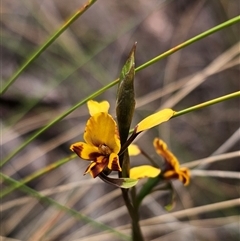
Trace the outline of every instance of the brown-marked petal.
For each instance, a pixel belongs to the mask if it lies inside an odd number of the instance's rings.
[[[114,153],[111,153],[109,157],[109,161],[108,166],[109,169],[115,171],[122,171],[121,167],[120,167],[118,155]]]
[[[184,167],[183,166],[180,170],[183,184],[185,185],[183,186],[187,186],[189,184],[190,180],[190,172],[188,168]]]
[[[165,172],[163,176],[165,177],[163,178],[170,179],[177,179],[183,183],[185,187],[186,186],[189,184],[190,180],[190,173],[188,169],[186,170],[172,170]]]
[[[109,108],[110,106],[108,101],[96,102],[98,101],[89,100],[87,103],[87,104],[89,111],[90,115],[92,116],[100,112],[104,112],[108,113]]]
[[[141,165],[143,166],[134,167],[130,169],[130,178],[137,179],[144,178],[148,177],[153,178],[159,175],[161,171],[159,168],[156,168],[152,166],[148,165]]]
[[[85,171],[84,174],[85,175],[90,172],[90,173],[93,178],[92,172],[91,174],[91,169],[97,164],[95,162],[91,162],[90,164]]]
[[[164,109],[160,111],[147,117],[144,119],[137,125],[135,129],[136,133],[138,133],[145,130],[149,129],[162,123],[168,121],[174,114],[176,112],[171,109]]]
[[[83,142],[79,142],[72,144],[70,147],[70,149],[76,153],[80,158],[87,160],[93,160],[94,158],[94,153],[97,157],[99,154],[99,152],[97,147],[90,145],[87,144]]]
[[[185,186],[189,184],[190,180],[190,172],[188,168],[184,167],[180,167],[180,165],[177,159],[169,149],[168,151],[168,148],[166,144],[161,140],[157,138],[155,138],[153,143],[157,153],[161,156],[163,156],[165,160],[166,164],[166,170],[163,174],[163,177],[167,179],[179,179]]]
[[[95,163],[97,162],[92,162],[88,167],[85,172],[84,174],[89,173],[90,173],[90,175],[94,178],[98,176],[99,174],[100,173],[101,173],[106,166],[107,164],[107,162]]]
[[[164,172],[164,175],[163,173],[164,178],[169,179],[178,179],[179,177],[179,173],[174,170],[171,170]]]

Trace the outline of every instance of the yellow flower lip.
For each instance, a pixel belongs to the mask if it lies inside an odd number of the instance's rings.
[[[121,171],[121,168],[119,162],[118,154],[120,150],[120,142],[116,123],[112,117],[108,113],[104,112],[98,112],[89,118],[87,122],[84,134],[84,138],[85,142],[78,142],[71,145],[70,149],[76,153],[79,157],[85,160],[92,161],[85,172],[85,174],[89,172],[94,179],[98,175],[106,168],[115,171]]]

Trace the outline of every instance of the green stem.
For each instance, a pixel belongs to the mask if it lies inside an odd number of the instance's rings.
[[[154,58],[135,69],[135,72],[137,72],[153,64],[166,57],[183,48],[189,45],[218,31],[222,29],[232,25],[240,21],[240,16],[238,16],[236,17],[231,19],[227,21],[208,30],[186,41],[173,48]]]
[[[0,91],[0,95],[4,94],[7,90],[14,82],[25,69],[46,49],[63,33],[66,29],[84,13],[90,6],[94,4],[97,0],[89,0],[87,4],[86,2],[83,7],[82,7],[72,16],[65,22],[63,26],[50,37],[31,57],[27,59],[27,60],[13,76],[9,80],[4,87]]]
[[[134,228],[133,229],[133,234],[132,232],[133,240],[136,241],[134,240],[138,241],[139,240],[144,241],[144,240],[139,223],[140,219],[139,218],[139,206],[136,205],[137,197],[136,188],[135,185],[132,189],[131,187],[131,196],[133,203],[133,207],[135,211],[135,216],[136,224],[134,223],[132,223],[132,227],[136,227],[135,228],[135,231]]]
[[[30,195],[41,201],[42,201],[50,205],[54,206],[58,209],[67,213],[79,220],[84,221],[84,222],[92,225],[97,228],[101,230],[104,230],[112,233],[118,237],[122,240],[130,241],[130,237],[125,235],[126,234],[121,233],[113,228],[102,223],[96,221],[82,214],[75,210],[62,205],[51,198],[45,196],[25,185],[22,185],[17,181],[13,179],[2,173],[0,173],[0,178],[4,180],[14,186],[18,185],[21,190]]]
[[[138,208],[135,208],[131,202],[129,198],[129,189],[120,189],[122,190],[122,194],[125,204],[127,208],[132,221],[132,240],[135,241],[144,241],[139,223],[139,221]]]
[[[123,189],[122,187],[122,196],[123,198],[129,214],[131,218],[132,224],[132,233],[133,241],[142,241],[144,240],[142,235],[141,230],[139,223],[138,207],[137,209],[136,209],[133,202],[135,202],[135,199],[130,200],[129,195],[129,189]],[[121,156],[119,153],[119,155],[122,160],[123,165],[122,166],[122,172],[119,172],[119,177],[129,177],[130,162],[129,157],[128,150],[125,150]]]
[[[144,240],[141,230],[139,223],[139,219],[138,212],[136,209],[135,213],[135,217],[132,221],[132,240],[135,241],[144,241]]]
[[[217,98],[200,104],[190,107],[180,111],[176,112],[175,113],[172,118],[179,117],[177,116],[183,115],[196,110],[206,107],[211,105],[216,104],[220,102],[228,100],[236,97],[240,97],[240,91],[238,91],[233,93],[220,97]]]

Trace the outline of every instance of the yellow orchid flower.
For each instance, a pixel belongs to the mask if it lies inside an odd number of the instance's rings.
[[[91,100],[87,102],[88,109],[91,116],[87,122],[84,134],[84,138],[85,142],[78,142],[71,145],[70,148],[73,151],[81,158],[85,160],[91,161],[90,165],[89,165],[84,174],[89,173],[95,178],[97,176],[105,169],[107,168],[113,171],[121,171],[118,154],[124,153],[125,148],[127,148],[132,141],[130,136],[129,143],[125,143],[127,147],[123,146],[121,150],[120,140],[117,125],[112,116],[108,112],[110,106],[107,101],[98,102]],[[158,112],[154,114],[149,116],[143,120],[135,127],[133,135],[132,134],[133,139],[141,132],[145,130],[149,129],[161,123],[170,119],[173,115],[174,111],[170,109],[166,109]],[[145,166],[147,172],[143,172],[143,169],[136,172],[140,179],[144,176],[157,176],[160,172],[160,170],[154,170],[154,168],[149,166]],[[135,146],[135,153],[139,151]],[[128,148],[134,148],[134,145],[133,145]]]
[[[135,167],[130,169],[130,178],[139,179],[139,178],[148,177],[154,177],[158,176],[161,172],[161,176],[165,179],[177,179],[181,181],[185,186],[189,184],[190,180],[190,172],[188,168],[184,167],[180,167],[180,165],[176,157],[169,151],[167,146],[165,142],[164,142],[158,138],[154,138],[153,144],[157,153],[165,159],[165,165],[164,170],[161,171],[161,170],[157,168],[150,166],[146,165]],[[135,145],[131,144],[128,148],[129,148],[129,155],[134,156],[144,152],[139,149],[137,145]]]
[[[180,165],[177,159],[168,149],[167,145],[163,141],[158,138],[155,138],[153,142],[154,148],[155,146],[156,151],[159,155],[164,157],[166,166],[164,171],[163,173],[163,177],[167,179],[179,179],[185,186],[189,184],[190,180],[190,172],[188,168],[184,167],[180,167]]]
[[[90,117],[86,124],[86,128],[84,134],[84,138],[85,142],[78,142],[71,145],[70,148],[73,151],[81,158],[85,160],[91,161],[90,165],[89,165],[84,174],[89,173],[95,178],[97,176],[107,167],[109,169],[115,171],[121,171],[121,168],[119,162],[118,154],[120,150],[120,143],[119,136],[116,123],[112,117],[112,116],[105,112],[99,112]]]

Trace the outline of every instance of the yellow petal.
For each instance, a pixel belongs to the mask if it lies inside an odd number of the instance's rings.
[[[76,153],[80,158],[87,160],[94,160],[97,156],[102,155],[99,152],[98,148],[92,145],[87,144],[83,142],[79,142],[72,144],[70,147],[70,149]]]
[[[111,153],[109,157],[108,167],[110,170],[117,171],[122,171],[121,167],[120,167],[118,155],[114,153]]]
[[[97,147],[104,145],[111,149],[109,150],[117,154],[120,150],[120,142],[118,134],[116,122],[114,120],[108,113],[104,112],[100,112],[90,117],[87,123],[84,135],[84,140],[85,140],[87,144]]]
[[[110,107],[109,102],[105,101],[99,102],[91,100],[87,102],[87,104],[89,111],[90,115],[92,116],[97,113],[101,112],[105,112],[108,113],[109,107]]]
[[[130,178],[137,179],[148,177],[153,178],[159,175],[161,171],[160,169],[153,167],[149,165],[144,165],[136,167],[130,169]]]
[[[128,151],[130,156],[135,156],[140,154],[141,152],[138,146],[134,144],[130,144],[128,147]]]
[[[147,117],[140,122],[136,127],[136,133],[138,133],[145,130],[149,129],[162,123],[167,121],[172,117],[175,112],[171,109],[165,109],[158,112]]]

